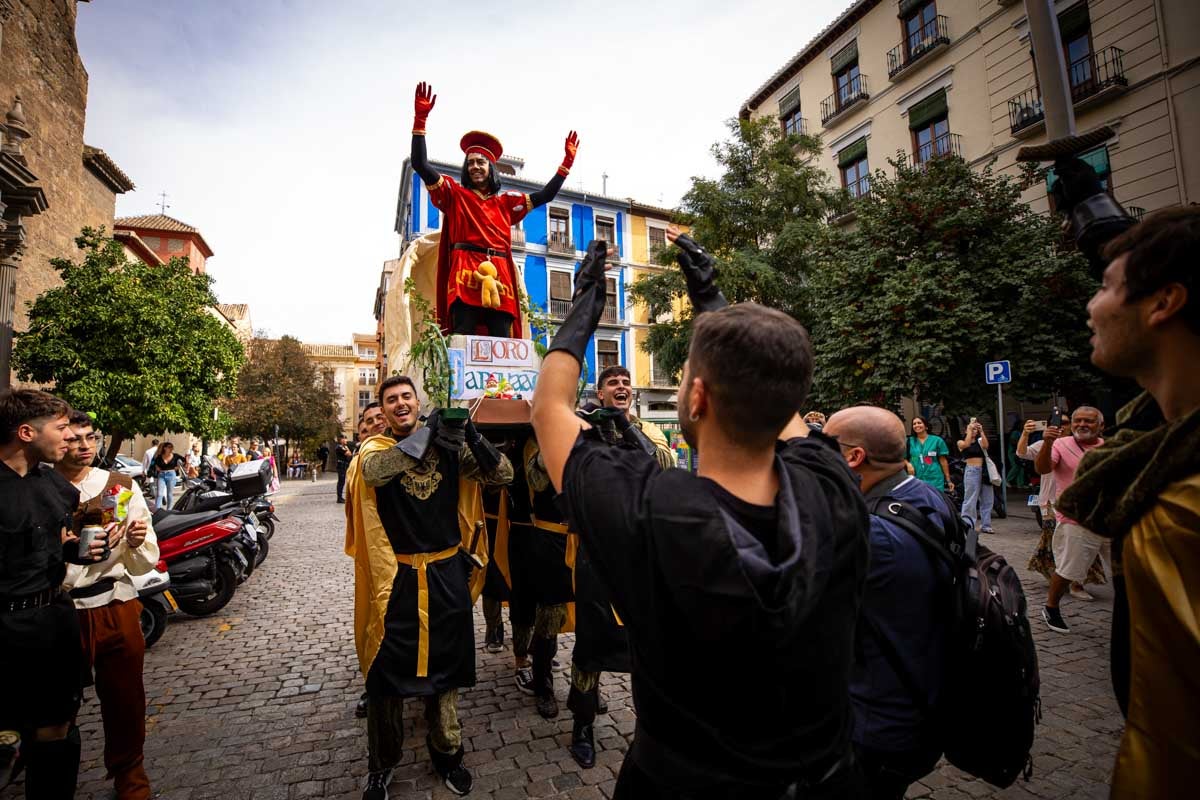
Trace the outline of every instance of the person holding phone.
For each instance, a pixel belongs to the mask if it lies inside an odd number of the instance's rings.
[[[961,457],[965,460],[964,481],[964,498],[961,510],[962,515],[970,520],[973,528],[982,523],[981,532],[987,534],[994,533],[991,523],[991,516],[994,503],[994,491],[987,473],[986,461],[989,442],[981,424],[977,418],[972,417],[963,438],[955,442]]]
[[[1041,535],[1027,568],[1042,575],[1049,581],[1053,578],[1055,567],[1053,548],[1053,536],[1056,525],[1054,514],[1057,491],[1053,472],[1040,476],[1038,500],[1038,507],[1040,514]],[[1016,447],[1017,457],[1033,462],[1047,442],[1044,438],[1030,444],[1027,440],[1035,433],[1043,433],[1048,427],[1047,421],[1026,420]],[[1095,598],[1083,588],[1085,584],[1103,584],[1107,582],[1101,558],[1097,557],[1093,561],[1083,582],[1072,582],[1070,589],[1071,597],[1089,602]],[[1071,435],[1070,418],[1062,420],[1063,436]],[[1055,412],[1061,420],[1061,414],[1055,408]]]

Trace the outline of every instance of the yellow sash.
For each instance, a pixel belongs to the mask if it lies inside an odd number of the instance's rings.
[[[446,560],[456,555],[460,548],[456,546],[434,553],[396,554],[396,561],[411,567],[417,572],[418,586],[417,600],[419,624],[417,667],[416,677],[427,677],[429,656],[429,599],[427,569],[429,564]]]
[[[566,535],[566,548],[564,562],[572,574],[572,591],[574,591],[574,578],[575,562],[577,551],[577,537],[572,535],[565,524],[541,520],[533,518],[532,522],[533,526],[545,531]],[[559,633],[565,633],[574,632],[576,625],[576,607],[574,602],[568,602],[566,617]]]

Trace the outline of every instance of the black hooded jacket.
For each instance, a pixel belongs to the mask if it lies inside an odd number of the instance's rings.
[[[820,781],[850,750],[851,713],[848,686],[853,660],[854,629],[864,586],[868,556],[868,518],[855,479],[830,439],[817,434],[777,445],[776,469],[780,479],[774,541],[763,543],[720,503],[715,483],[682,470],[662,471],[650,455],[627,448],[612,448],[581,435],[565,467],[563,502],[575,530],[580,533],[629,635],[633,666],[632,688],[638,721],[629,757],[664,785],[683,791],[719,786],[776,787],[798,781]]]

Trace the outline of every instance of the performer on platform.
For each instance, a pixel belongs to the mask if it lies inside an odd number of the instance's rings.
[[[532,209],[550,202],[561,188],[573,164],[580,141],[573,130],[565,140],[565,156],[556,174],[543,188],[531,195],[513,191],[502,192],[495,165],[502,155],[502,144],[492,135],[475,130],[463,136],[460,143],[465,155],[460,181],[439,174],[428,162],[425,137],[426,120],[436,101],[431,87],[422,81],[416,89],[411,161],[413,168],[427,186],[433,204],[445,214],[439,245],[436,308],[437,318],[444,332],[521,337],[520,310],[517,275],[511,252],[511,229]]]
[[[630,673],[629,649],[623,623],[613,610],[611,597],[597,575],[586,543],[571,533],[572,543],[576,548],[573,571],[576,610],[575,645],[573,653],[568,708],[573,712],[573,732],[569,751],[579,765],[586,769],[595,765],[594,722],[597,713],[605,713],[607,708],[600,693],[601,672]],[[663,433],[656,425],[638,418],[630,411],[633,395],[630,373],[624,366],[616,365],[605,368],[599,375],[596,388],[599,405],[589,404],[580,414],[593,425],[589,435],[597,436],[610,446],[629,447],[651,454],[663,470],[675,467],[675,458]]]
[[[382,382],[378,391],[391,431],[369,438],[361,449],[347,529],[346,551],[355,558],[355,640],[361,668],[367,682],[369,775],[363,800],[386,800],[392,768],[402,759],[403,697],[426,697],[427,745],[433,765],[449,790],[461,796],[470,791],[473,779],[465,767],[456,705],[458,689],[476,683],[471,583],[473,560],[464,545],[483,516],[478,484],[504,484],[512,480],[512,464],[481,437],[470,422],[456,426],[435,416],[427,426],[418,421],[419,399],[410,378],[393,375]]]
[[[517,688],[535,697],[538,714],[547,719],[558,717],[559,709],[553,688],[552,663],[557,650],[557,635],[572,630],[570,605],[574,599],[572,580],[573,549],[568,549],[568,528],[555,502],[556,494],[547,476],[536,439],[531,434],[522,444],[521,466],[512,488],[513,507],[510,513],[509,556],[513,586],[511,610]]]

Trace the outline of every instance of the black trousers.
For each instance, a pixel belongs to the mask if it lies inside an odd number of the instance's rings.
[[[344,465],[340,463],[337,466],[337,496],[338,500],[344,500],[344,490],[348,465]]]
[[[502,311],[474,306],[456,300],[450,305],[451,327],[452,334],[476,335],[479,328],[485,328],[488,336],[499,337],[510,337],[514,318],[509,314]]]

